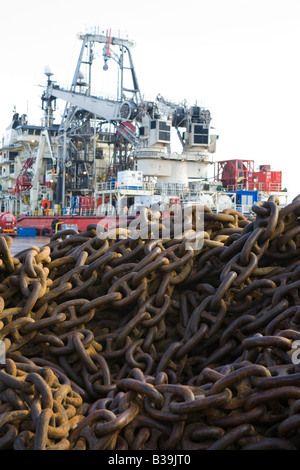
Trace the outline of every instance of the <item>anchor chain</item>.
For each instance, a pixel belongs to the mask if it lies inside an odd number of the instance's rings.
[[[13,241],[8,235],[0,236],[0,339],[5,349],[5,360],[0,365],[0,449],[31,450],[246,450],[267,449],[300,450],[300,370],[298,354],[300,343],[300,197],[281,209],[275,197],[252,206],[253,217],[247,219],[236,211],[227,209],[219,214],[204,206],[202,231],[197,233],[197,215],[195,211],[183,217],[184,225],[156,213],[154,221],[147,210],[135,224],[97,232],[96,224],[90,224],[85,232],[65,230],[52,236],[47,246],[31,247],[13,256],[10,251]],[[195,239],[203,243],[192,246]],[[175,237],[184,228],[181,238]]]

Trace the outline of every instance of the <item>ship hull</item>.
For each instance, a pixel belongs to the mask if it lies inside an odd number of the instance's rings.
[[[97,224],[99,223],[108,227],[109,228],[118,225],[118,216],[75,216],[72,215],[68,216],[20,216],[17,220],[17,229],[28,228],[36,228],[36,235],[45,235],[54,233],[62,228],[62,224],[76,229],[79,231],[85,231],[90,224]]]

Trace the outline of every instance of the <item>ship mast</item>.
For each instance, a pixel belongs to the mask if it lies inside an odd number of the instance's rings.
[[[40,177],[43,172],[43,158],[45,149],[45,145],[47,145],[49,150],[49,155],[52,160],[53,169],[54,169],[56,160],[53,153],[53,147],[51,139],[50,130],[53,126],[54,122],[54,112],[56,108],[56,98],[53,96],[47,96],[43,93],[42,98],[42,108],[44,112],[43,124],[44,128],[40,136],[39,144],[34,162],[34,169],[30,191],[30,206],[32,211],[36,210],[39,201],[40,185]],[[51,79],[53,74],[49,68],[50,67],[45,67],[44,73],[47,78],[47,90],[53,83]]]

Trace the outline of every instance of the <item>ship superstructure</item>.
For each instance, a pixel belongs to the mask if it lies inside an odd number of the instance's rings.
[[[46,123],[45,121],[38,125],[33,125],[28,122],[28,118],[26,114],[19,115],[17,112],[14,112],[11,124],[7,127],[2,143],[2,147],[0,150],[0,175],[1,185],[0,202],[2,211],[9,211],[17,214],[27,212],[34,208],[38,208],[42,200],[53,200],[54,188],[56,141],[59,126],[54,124],[53,121]]]
[[[174,203],[187,204],[196,202],[211,206],[214,211],[236,206],[236,192],[225,188],[220,177],[213,179],[209,176],[209,170],[214,165],[213,158],[218,137],[213,131],[211,126],[212,116],[208,109],[197,104],[190,105],[185,100],[176,103],[167,99],[159,94],[151,101],[145,99],[140,89],[132,56],[133,40],[110,31],[102,32],[96,31],[79,35],[81,46],[71,85],[67,88],[62,87],[52,80],[52,72],[46,69],[47,82],[42,98],[44,113],[44,124],[30,129],[26,121],[26,116],[14,116],[9,138],[4,141],[2,151],[6,156],[2,171],[8,172],[11,178],[3,179],[3,192],[8,193],[11,206],[2,209],[24,214],[24,207],[30,213],[63,214],[106,214],[110,211],[120,213],[126,211],[134,213],[139,205],[159,204],[163,206]],[[95,92],[100,76],[111,71],[115,78],[107,94]],[[60,125],[54,125],[54,115],[56,100],[64,102],[65,106]],[[23,141],[25,130],[40,138]],[[173,148],[174,137],[177,142],[176,152]]]
[[[212,155],[215,151],[217,136],[211,134],[211,118],[210,111],[197,105],[188,106],[185,101],[176,104],[159,95],[152,101],[144,100],[137,79],[131,51],[134,42],[112,35],[110,31],[105,34],[81,34],[82,45],[71,86],[68,90],[51,83],[43,96],[48,99],[52,97],[66,101],[66,106],[60,129],[57,175],[57,203],[65,207],[74,205],[74,197],[93,197],[100,202],[124,199],[125,195],[131,200],[137,196],[147,196],[156,194],[160,193],[164,199],[177,196],[183,193],[191,181],[199,181],[207,178],[207,167],[212,164]],[[102,72],[106,73],[112,62],[117,66],[117,92],[115,98],[96,95],[92,92],[94,76],[98,73],[96,59],[102,56]],[[143,183],[138,193],[127,190],[120,195],[120,188],[113,184],[119,172],[129,170],[141,172],[143,176]],[[173,152],[171,147],[172,131],[176,131],[181,147],[180,152]]]

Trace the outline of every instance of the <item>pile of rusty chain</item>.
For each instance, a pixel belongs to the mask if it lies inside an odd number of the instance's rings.
[[[0,366],[0,449],[139,450],[300,449],[300,369],[297,350],[300,344],[300,197],[296,197],[292,203],[281,209],[276,198],[253,205],[253,218],[245,219],[239,212],[228,209],[216,214],[205,206],[203,233],[195,232],[195,219],[191,217],[188,231],[179,239],[172,236],[176,227],[161,216],[155,222],[144,213],[140,237],[131,237],[130,227],[107,229],[99,236],[96,225],[90,225],[85,232],[66,230],[53,235],[49,244],[41,248],[31,247],[14,256],[10,254],[12,239],[7,236],[0,237],[0,339],[5,351],[5,361]],[[154,239],[151,235],[155,227],[160,233],[167,222],[171,224],[170,237]],[[187,249],[187,242],[200,236],[202,243],[198,249]]]

